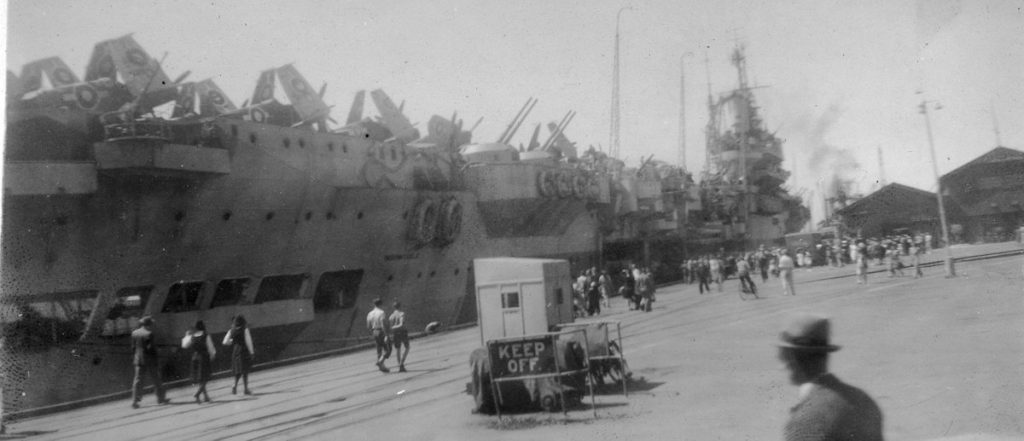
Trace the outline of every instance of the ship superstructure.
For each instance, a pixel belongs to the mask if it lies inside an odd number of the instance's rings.
[[[801,205],[800,198],[790,195],[784,185],[790,173],[783,169],[783,141],[766,128],[755,103],[753,88],[748,83],[744,48],[740,46],[734,50],[731,60],[738,73],[738,88],[714,98],[709,96],[709,119],[707,127],[706,166],[701,182],[701,188],[705,220],[701,230],[705,238],[737,242],[746,247],[779,241],[786,233],[798,230],[806,220],[805,209]]]

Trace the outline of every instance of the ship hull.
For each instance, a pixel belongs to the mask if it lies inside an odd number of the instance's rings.
[[[402,302],[414,332],[435,321],[445,326],[476,321],[471,261],[476,258],[501,256],[566,258],[580,268],[597,260],[597,221],[583,202],[562,203],[557,229],[512,237],[489,234],[477,196],[471,189],[435,190],[401,183],[401,170],[413,163],[388,163],[397,156],[380,150],[380,145],[364,139],[234,121],[218,122],[219,144],[230,160],[227,172],[199,167],[200,172],[156,170],[107,156],[97,158],[95,190],[81,194],[8,195],[3,206],[3,321],[14,322],[28,307],[46,318],[70,323],[82,336],[45,335],[7,344],[20,372],[5,377],[5,390],[20,390],[14,412],[128,390],[132,378],[127,333],[142,315],[152,315],[169,380],[187,375],[185,357],[176,345],[196,320],[203,320],[215,338],[223,335],[235,315],[245,315],[255,335],[257,364],[330,351],[368,341],[365,319],[373,298]],[[459,232],[447,242],[420,243],[409,236],[423,201],[456,202],[462,207]],[[30,333],[44,333],[38,323],[28,326]],[[220,357],[216,367],[226,369],[229,357]],[[118,151],[100,143],[107,153]]]

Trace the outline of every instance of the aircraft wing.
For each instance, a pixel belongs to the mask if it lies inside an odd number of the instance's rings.
[[[137,96],[148,90],[156,90],[173,87],[170,78],[164,73],[157,60],[149,56],[146,52],[129,34],[122,37],[98,43],[95,47],[86,72],[86,81],[105,77],[115,79],[118,73],[121,77],[121,81],[133,95]]]
[[[295,67],[290,64],[281,67],[276,70],[277,76],[286,95],[302,121],[312,121],[322,119],[327,117],[329,113],[329,108],[323,101],[318,94],[309,84],[303,76],[299,73]]]
[[[274,99],[275,82],[274,84],[275,74],[275,69],[270,69],[265,71],[261,72],[252,98],[251,103],[260,103]]]
[[[33,88],[27,91],[35,90],[42,87],[41,77],[44,73],[53,88],[58,88],[63,86],[75,84],[81,82],[78,78],[62,60],[58,57],[50,57],[44,59],[33,61],[23,66],[22,71],[22,79],[31,79],[30,84]]]
[[[419,138],[419,133],[401,111],[393,102],[387,94],[380,89],[371,90],[371,96],[381,116],[383,123],[395,137],[408,142]]]
[[[200,98],[200,114],[205,115],[215,114],[220,115],[236,110],[236,107],[218,86],[214,83],[212,79],[205,79],[195,85],[195,89]]]
[[[355,96],[346,121],[346,125],[349,125],[357,123],[361,120],[365,101],[365,90],[359,90]]]

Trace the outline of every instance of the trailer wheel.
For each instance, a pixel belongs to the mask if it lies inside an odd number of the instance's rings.
[[[474,412],[487,414],[491,414],[495,413],[493,398],[489,378],[482,377],[476,369],[472,374],[472,383],[474,403]]]

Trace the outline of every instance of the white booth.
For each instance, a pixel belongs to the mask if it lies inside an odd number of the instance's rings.
[[[572,283],[569,264],[566,260],[527,258],[483,258],[474,260],[478,321],[481,334],[481,343],[496,339],[546,333],[555,329],[556,325],[573,322]]]

